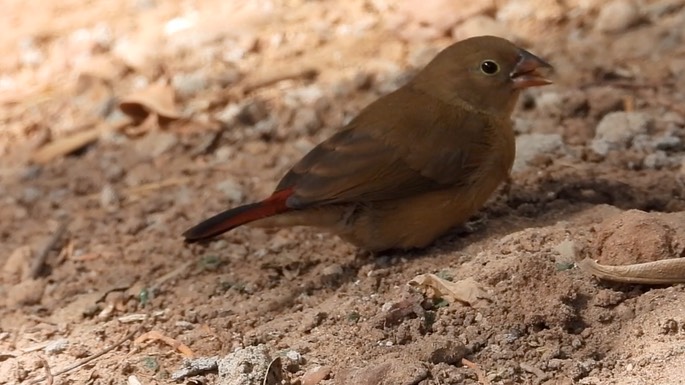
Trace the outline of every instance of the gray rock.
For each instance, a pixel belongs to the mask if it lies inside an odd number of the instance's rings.
[[[534,159],[538,155],[544,153],[557,153],[565,150],[565,145],[560,134],[543,134],[535,133],[533,134],[525,134],[521,135],[516,138],[516,158],[512,170],[514,172],[518,172],[522,171],[527,167],[528,163]]]
[[[120,200],[119,196],[114,188],[110,183],[105,184],[100,192],[100,204],[102,208],[109,209],[114,209],[118,208]]]
[[[646,168],[655,169],[661,168],[669,163],[668,155],[663,151],[659,150],[646,156],[643,162]]]
[[[178,95],[184,97],[189,97],[208,87],[209,82],[205,73],[200,71],[192,73],[186,74],[183,73],[174,75],[172,79],[172,84]]]
[[[232,180],[226,180],[216,184],[215,187],[218,190],[232,202],[240,202],[244,197],[244,193],[242,187],[236,182]]]
[[[652,118],[643,113],[637,112],[614,112],[605,115],[598,125],[596,129],[595,137],[591,145],[593,151],[600,155],[606,155],[610,150],[624,149],[628,148],[635,137],[639,135],[643,135],[648,133],[653,122]]]
[[[57,339],[59,340],[51,341],[44,349],[45,353],[49,355],[55,355],[61,353],[65,351],[69,345],[69,341],[66,339]]]
[[[265,345],[261,344],[257,346],[249,346],[242,349],[238,349],[232,353],[219,360],[218,367],[219,380],[216,384],[223,385],[249,385],[262,384],[268,370],[271,360]]]

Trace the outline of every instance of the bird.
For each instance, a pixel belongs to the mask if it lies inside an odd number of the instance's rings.
[[[372,252],[396,249],[405,250],[425,247],[452,228],[464,223],[483,206],[499,185],[509,177],[515,156],[515,137],[511,116],[522,89],[553,83],[544,74],[552,65],[502,37],[478,36],[459,41],[441,51],[405,85],[369,104],[358,115],[305,155],[284,175],[271,195],[260,201],[229,209],[201,222],[183,233],[186,243],[205,241],[245,224],[263,227],[313,226],[337,235],[360,248]]]

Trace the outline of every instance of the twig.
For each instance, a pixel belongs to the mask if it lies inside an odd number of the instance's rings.
[[[33,161],[40,164],[45,164],[58,157],[66,155],[71,153],[86,146],[100,138],[102,134],[108,131],[120,131],[131,123],[131,119],[121,119],[123,120],[111,124],[94,122],[83,126],[86,127],[91,127],[84,130],[80,130],[68,136],[60,138],[39,148],[32,156]]]
[[[314,79],[318,74],[318,70],[314,68],[307,68],[291,71],[278,73],[253,80],[254,81],[247,81],[247,83],[243,88],[243,92],[246,94],[256,90],[260,88],[267,87],[285,80],[300,79]]]
[[[35,257],[29,272],[29,278],[34,279],[38,278],[42,269],[45,264],[47,257],[49,253],[55,246],[60,240],[66,231],[67,225],[66,221],[61,221],[50,239],[46,243],[45,245]]]
[[[480,384],[485,385],[491,385],[491,383],[481,368],[476,364],[464,358],[462,358],[461,363],[465,366],[469,368],[474,371],[477,377],[477,380]]]
[[[53,378],[61,375],[80,367],[104,355],[118,347],[128,340],[132,338],[140,331],[145,327],[145,323],[143,322],[134,330],[128,334],[123,338],[112,345],[98,352],[75,363],[52,374]],[[51,385],[51,377],[45,376],[35,380],[30,383],[30,385],[34,385],[46,380],[48,380],[47,385]]]
[[[51,372],[50,366],[45,358],[41,356],[40,358],[39,358],[43,368],[45,369],[46,374],[45,376],[47,385],[52,385],[54,381],[54,378]]]
[[[122,195],[126,198],[130,198],[135,195],[141,194],[152,191],[158,190],[163,188],[170,187],[183,184],[193,179],[189,177],[174,177],[158,182],[153,182],[129,188],[124,190]],[[85,199],[95,199],[101,196],[99,192],[84,196]]]

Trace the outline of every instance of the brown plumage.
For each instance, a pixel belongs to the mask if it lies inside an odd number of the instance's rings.
[[[497,187],[509,174],[515,156],[515,142],[510,117],[521,89],[551,83],[536,70],[551,65],[502,38],[483,36],[461,41],[443,50],[405,86],[373,102],[338,132],[305,155],[281,180],[272,196],[260,202],[231,209],[201,223],[184,233],[186,240],[191,242],[210,238],[246,223],[264,226],[308,225],[324,228],[361,247],[370,250],[423,247],[454,226],[463,223],[482,206]]]

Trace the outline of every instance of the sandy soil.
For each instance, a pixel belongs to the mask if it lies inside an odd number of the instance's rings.
[[[681,257],[685,249],[685,1],[482,0],[465,3],[443,0],[366,1],[236,0],[86,2],[81,0],[55,2],[4,0],[0,22],[0,144],[0,383],[107,384],[219,383],[224,384],[685,384],[685,288],[681,285],[630,285],[600,281],[578,268],[575,262],[586,257],[615,265]],[[511,188],[499,192],[473,221],[422,251],[369,256],[332,236],[304,228],[273,230],[241,228],[208,245],[184,245],[179,233],[198,220],[225,208],[264,197],[293,162],[377,97],[396,88],[443,47],[461,38],[494,33],[514,40],[555,65],[554,85],[525,93],[515,114],[518,153]],[[429,272],[452,282],[472,277],[484,295],[469,304],[437,298],[407,282]],[[93,357],[62,375],[58,372]]]

